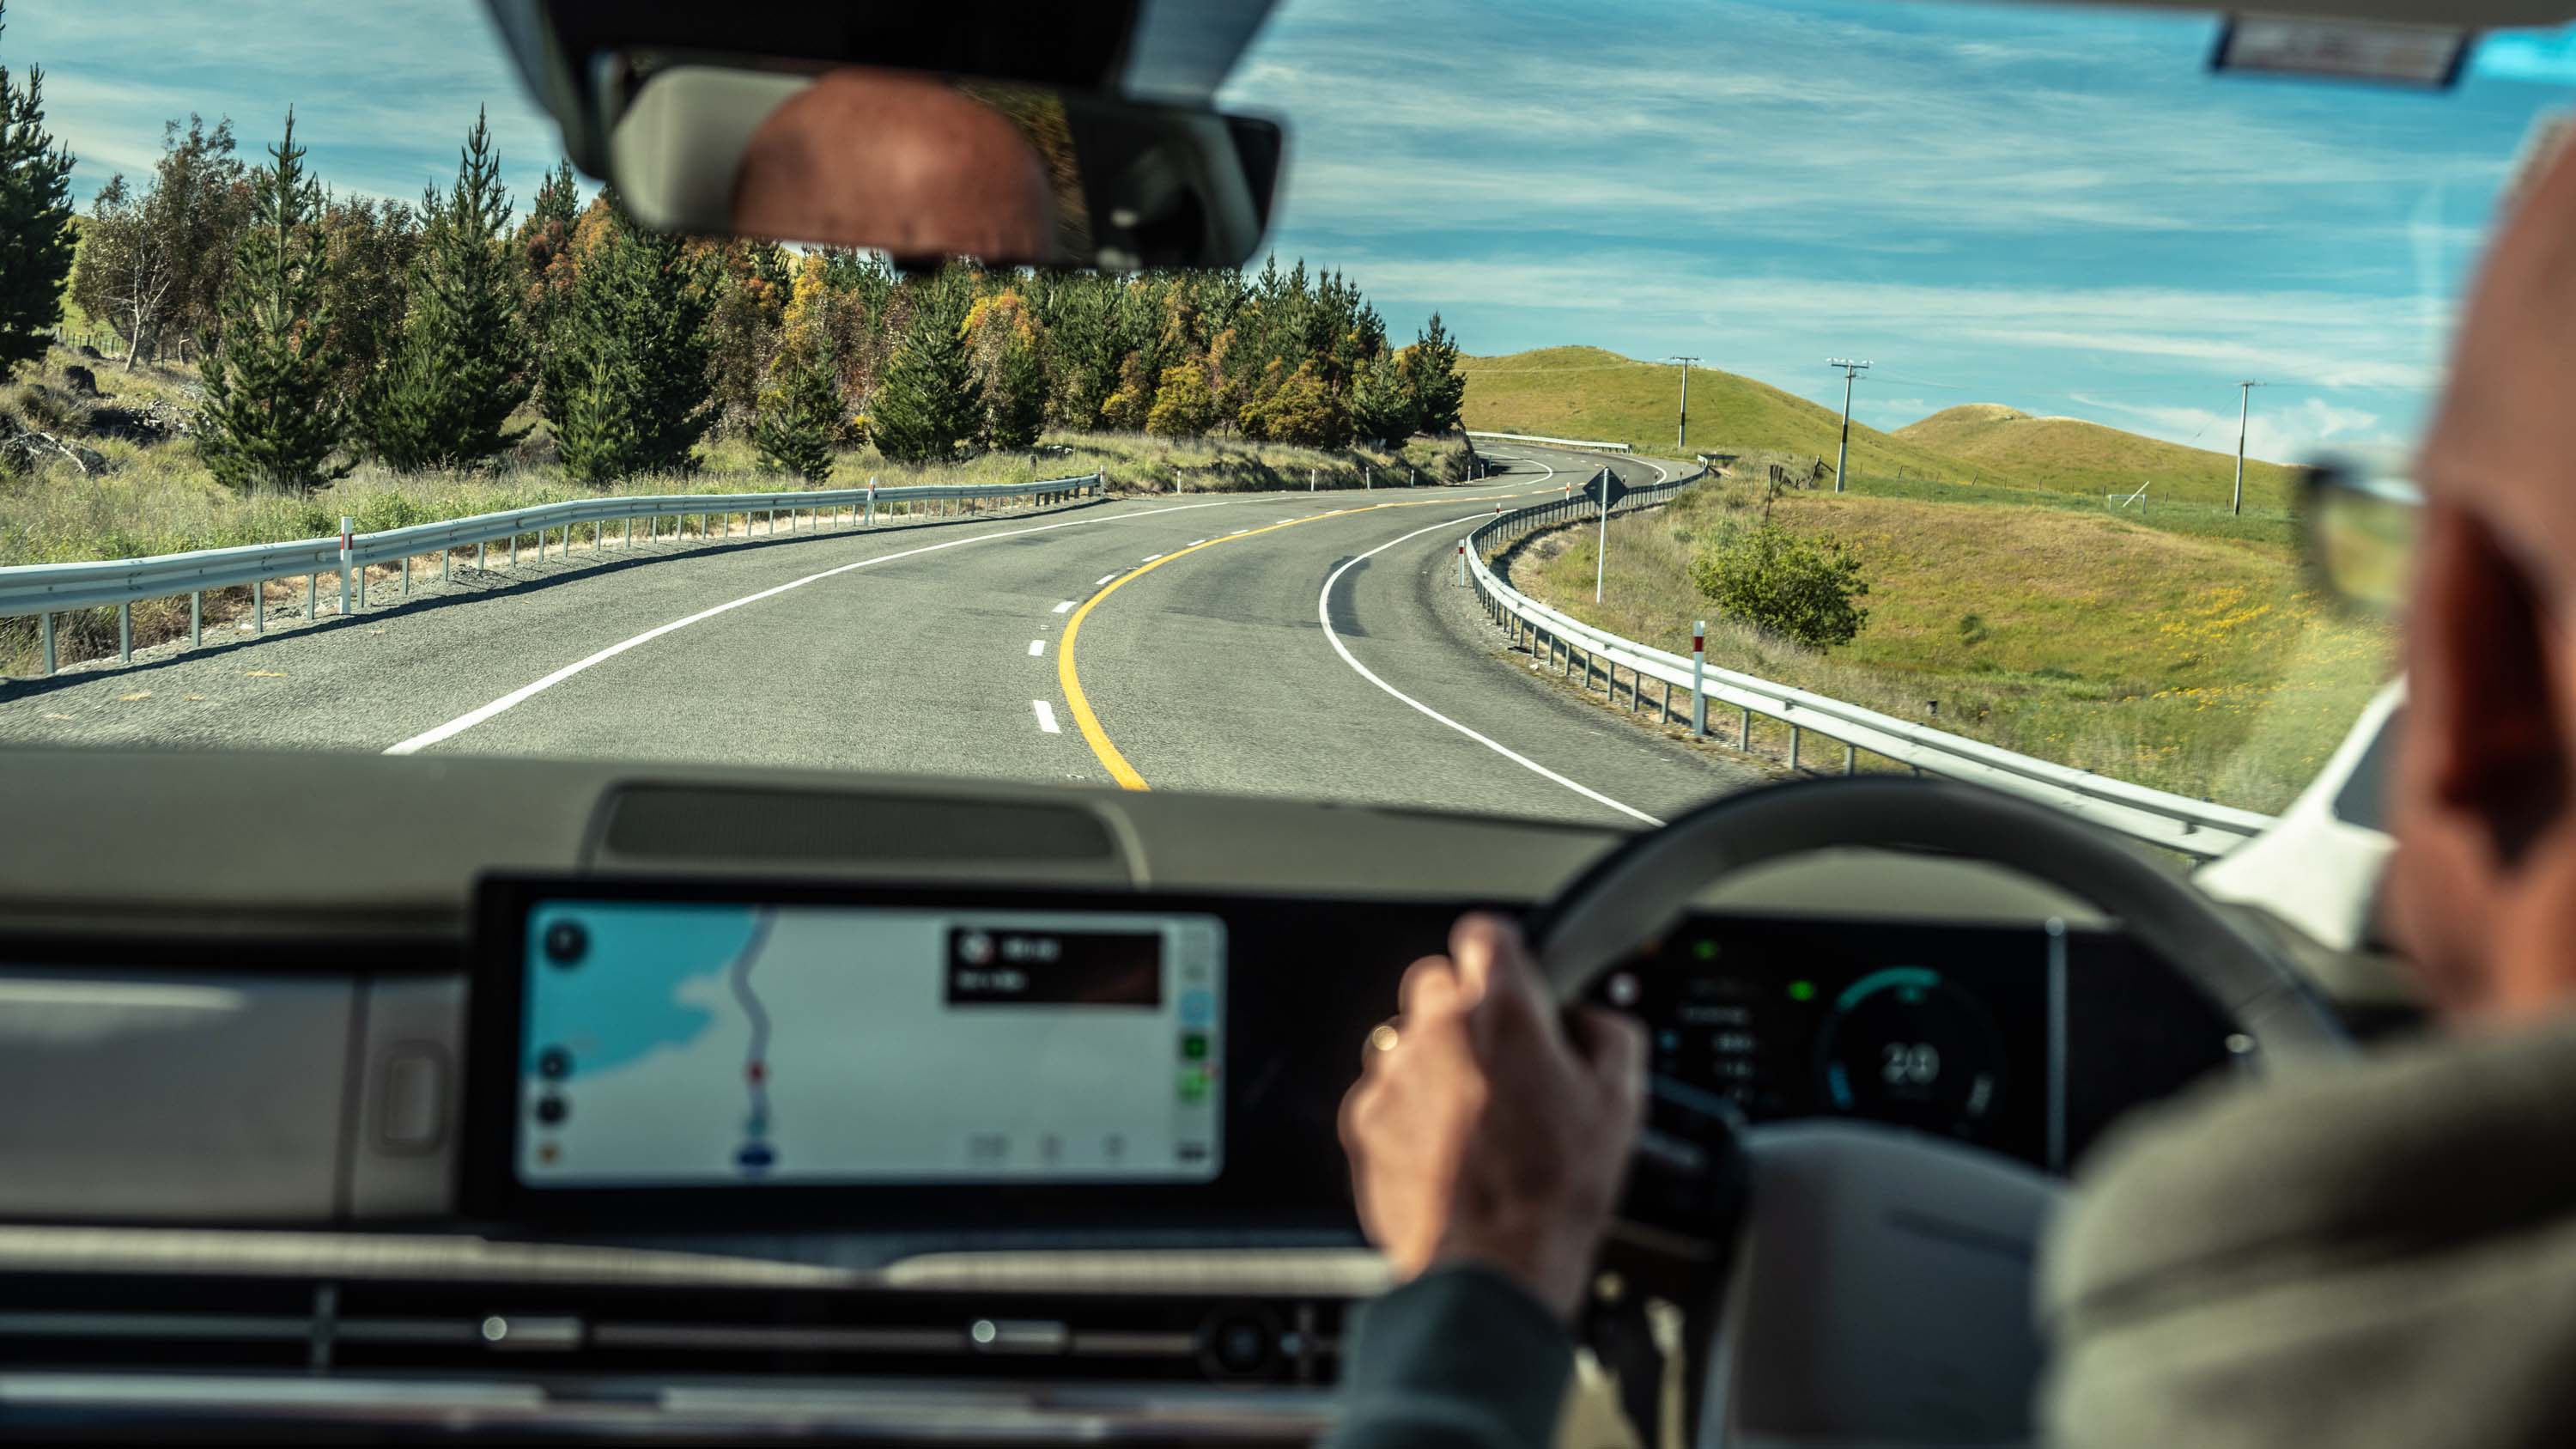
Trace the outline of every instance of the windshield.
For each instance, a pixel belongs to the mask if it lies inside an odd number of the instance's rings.
[[[468,753],[839,769],[1319,797],[1633,826],[1784,771],[1975,770],[2060,803],[2123,781],[2193,828],[2284,808],[2392,674],[2392,625],[2337,610],[2300,564],[2302,467],[2329,452],[2400,459],[2428,415],[2457,298],[2512,181],[2576,76],[2555,34],[2482,39],[2446,88],[2213,71],[2221,22],[2181,13],[1914,5],[1279,6],[1214,92],[1167,76],[1159,100],[1278,118],[1290,138],[1260,248],[1241,270],[1035,267],[647,230],[624,195],[578,170],[487,19],[446,6],[96,6],[17,0],[0,34],[17,140],[0,205],[0,740],[20,744]],[[1073,216],[1065,112],[956,83],[1035,144],[1036,235]]]

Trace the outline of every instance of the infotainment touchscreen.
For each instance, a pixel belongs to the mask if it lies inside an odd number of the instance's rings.
[[[514,1172],[527,1189],[927,1182],[1212,1181],[1222,1168],[1226,934],[1212,915],[548,899],[525,915]]]

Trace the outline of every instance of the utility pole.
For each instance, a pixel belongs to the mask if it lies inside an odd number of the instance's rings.
[[[1853,382],[1858,371],[1867,369],[1873,365],[1869,360],[1828,359],[1828,365],[1844,370],[1846,378],[1846,394],[1842,417],[1834,489],[1838,493],[1844,491],[1845,485]]]
[[[1680,405],[1677,432],[1677,449],[1687,450],[1687,410],[1688,372],[1690,365],[1702,359],[1695,356],[1676,356],[1664,359],[1680,363],[1682,370]]]
[[[2247,423],[2251,388],[2264,383],[2254,380],[2240,381],[2240,426],[2231,509],[2231,516],[2241,516]]]

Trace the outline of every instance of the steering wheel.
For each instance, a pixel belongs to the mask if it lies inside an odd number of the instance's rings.
[[[1735,1130],[1732,1161],[1691,1168],[1725,1182],[1724,1201],[1704,1234],[1721,1252],[1686,1344],[1705,1363],[1695,1420],[1701,1444],[1776,1436],[1858,1442],[2024,1440],[2041,1354],[2032,1321],[2032,1269],[2038,1239],[2063,1187],[2045,1173],[1988,1151],[1861,1120],[1820,1120]],[[1601,978],[1672,927],[1702,890],[1743,869],[1808,852],[1858,846],[1921,850],[2002,864],[2091,903],[2204,992],[2256,1045],[2255,1062],[2285,1063],[2349,1053],[2352,1040],[2325,1004],[2288,966],[2168,870],[2077,818],[1980,787],[1898,775],[1796,782],[1724,796],[1611,851],[1534,918],[1528,932],[1539,966],[1561,1002],[1585,1000]],[[1676,1171],[1677,1145],[1650,1124],[1630,1180]],[[1670,1095],[1699,1095],[1658,1080],[1656,1112]]]

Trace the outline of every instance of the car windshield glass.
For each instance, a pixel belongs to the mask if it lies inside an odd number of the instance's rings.
[[[1786,771],[1968,774],[2062,805],[2133,785],[2203,842],[2237,840],[2311,780],[2393,669],[2393,624],[2336,608],[2299,561],[2303,466],[2336,453],[2399,471],[2433,404],[2456,301],[2516,177],[2549,145],[2576,59],[2557,32],[2414,43],[2393,80],[2216,68],[2224,23],[2181,11],[1905,4],[1278,5],[1217,83],[1183,68],[1133,78],[1158,101],[1278,120],[1284,152],[1241,155],[1253,184],[1279,183],[1242,268],[1036,266],[648,229],[650,202],[583,172],[480,7],[13,3],[0,15],[12,130],[0,162],[0,742],[84,747],[291,748],[797,767],[1315,797],[1634,826]],[[1043,94],[950,77],[880,82],[1028,148],[1013,236],[1101,245],[1134,217],[1080,200],[1085,110]],[[810,76],[770,117],[869,103],[868,81]]]

